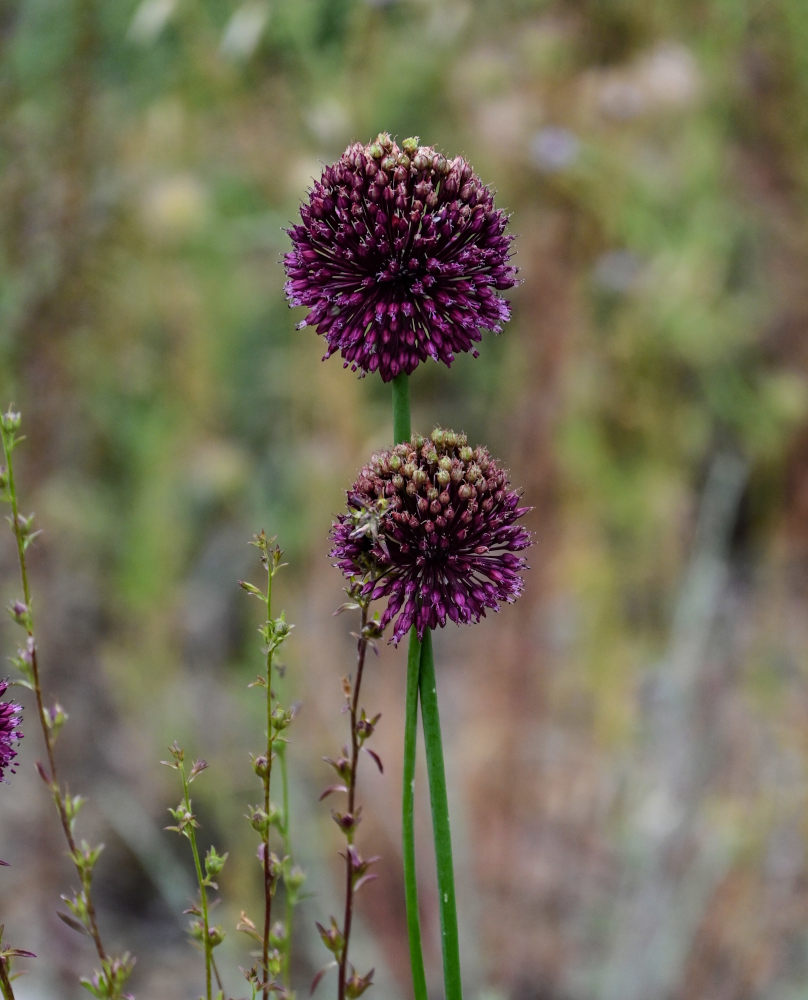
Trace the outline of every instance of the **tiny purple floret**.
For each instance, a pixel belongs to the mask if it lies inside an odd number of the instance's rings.
[[[379,624],[382,630],[394,620],[392,642],[396,645],[414,624],[421,640],[426,630],[444,626],[447,619],[457,623],[478,622],[487,609],[497,610],[502,602],[512,603],[523,591],[522,571],[528,566],[522,552],[532,544],[531,534],[516,522],[531,508],[520,506],[520,494],[511,488],[505,473],[484,447],[469,448],[465,434],[436,428],[428,439],[417,435],[409,442],[372,456],[347,494],[347,513],[339,515],[332,528],[331,558],[348,579],[358,584],[365,599],[388,599]]]
[[[400,146],[385,132],[372,143],[350,145],[337,162],[325,168],[300,210],[301,223],[287,230],[294,248],[285,255],[286,295],[291,306],[307,306],[310,312],[298,327],[312,326],[327,340],[326,358],[339,351],[346,366],[362,374],[378,371],[384,382],[411,371],[428,358],[450,365],[457,352],[473,352],[483,329],[499,333],[511,310],[500,293],[516,284],[516,269],[510,263],[511,236],[504,233],[508,215],[494,207],[493,195],[462,157],[449,160],[430,146],[420,146],[417,138],[405,139]]]

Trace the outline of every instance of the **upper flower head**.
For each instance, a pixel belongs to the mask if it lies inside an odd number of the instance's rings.
[[[515,554],[531,545],[530,532],[514,523],[530,509],[519,505],[519,494],[510,488],[506,474],[483,447],[469,448],[466,435],[436,428],[429,438],[420,437],[373,456],[347,494],[348,512],[339,516],[333,527],[331,557],[347,577],[361,580],[361,594],[367,599],[390,598],[379,625],[382,629],[397,616],[392,641],[396,644],[414,623],[421,639],[426,629],[444,625],[447,618],[459,623],[477,622],[485,613],[485,608],[497,609],[500,602],[512,602],[521,594],[523,583],[519,572],[527,566],[524,556]]]
[[[7,768],[12,773],[17,769],[13,762],[17,755],[16,745],[23,736],[21,729],[22,711],[21,706],[13,702],[0,701],[0,781],[6,780],[4,776]],[[8,687],[8,681],[0,681],[0,699]]]
[[[511,236],[504,235],[507,213],[494,208],[492,194],[461,156],[450,161],[430,146],[420,146],[417,138],[405,139],[400,147],[384,132],[371,145],[351,144],[336,164],[327,167],[300,209],[302,223],[288,230],[294,247],[285,256],[286,294],[291,306],[310,306],[310,312],[298,326],[312,325],[329,343],[325,358],[339,351],[352,370],[379,372],[384,382],[412,370],[429,357],[451,364],[455,352],[472,350],[485,328],[498,333],[511,312],[500,292],[515,285],[516,270],[509,262]]]

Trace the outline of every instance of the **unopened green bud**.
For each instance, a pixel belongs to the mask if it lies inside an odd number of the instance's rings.
[[[220,873],[228,857],[228,851],[220,856],[212,845],[205,856],[205,866],[206,874],[210,877],[214,877]]]
[[[269,940],[273,948],[277,948],[281,946],[286,939],[286,931],[284,925],[281,921],[276,921],[270,929]]]
[[[302,885],[307,877],[301,866],[293,865],[289,871],[284,875],[284,881],[287,887],[291,891],[297,891]]]
[[[269,772],[270,768],[270,763],[266,755],[261,754],[252,758],[252,764],[255,774],[260,778],[265,778]]]
[[[21,422],[21,414],[9,408],[4,414],[0,415],[0,426],[4,432],[12,432],[19,429]]]

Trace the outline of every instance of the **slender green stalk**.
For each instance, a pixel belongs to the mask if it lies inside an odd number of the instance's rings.
[[[0,436],[5,467],[5,498],[11,506],[10,523],[16,542],[25,613],[19,623],[26,629],[30,659],[26,674],[34,695],[48,763],[48,771],[40,767],[40,773],[47,784],[56,808],[71,858],[76,868],[82,887],[74,902],[80,909],[80,919],[92,940],[101,965],[100,977],[103,981],[107,996],[113,1000],[119,998],[128,972],[122,972],[119,985],[112,975],[110,961],[100,935],[91,889],[92,871],[100,849],[93,849],[77,844],[74,834],[75,817],[82,800],[78,797],[70,798],[59,784],[54,746],[55,732],[52,720],[44,701],[34,628],[32,600],[27,568],[26,549],[38,533],[32,531],[33,514],[26,518],[20,514],[16,489],[12,453],[17,444],[23,439],[16,434],[20,421],[19,415],[10,410],[0,416]]]
[[[458,929],[447,792],[441,734],[431,632],[427,629],[422,644],[420,667],[419,688],[432,816],[437,869],[444,976],[445,1000],[462,1000],[462,992]]]
[[[265,689],[265,745],[260,754],[253,757],[253,770],[262,782],[262,803],[250,808],[249,821],[261,839],[260,855],[262,864],[264,894],[263,925],[261,929],[246,916],[238,927],[259,943],[262,952],[258,967],[250,971],[251,981],[263,1000],[269,1000],[270,994],[282,992],[281,979],[288,988],[290,960],[291,897],[301,882],[294,869],[289,868],[291,857],[289,849],[289,798],[283,733],[295,716],[295,708],[287,709],[282,706],[273,685],[273,672],[276,666],[275,653],[285,641],[293,627],[287,623],[284,611],[276,618],[272,617],[273,576],[286,564],[282,562],[283,553],[275,541],[262,530],[253,537],[252,544],[259,550],[261,564],[268,577],[265,592],[248,581],[240,580],[240,585],[247,593],[261,600],[265,617],[259,631],[263,639],[265,670],[250,686]],[[273,937],[273,898],[281,877],[287,888],[286,910],[281,925],[287,933]],[[276,759],[280,770],[281,791],[283,804],[281,812],[271,801],[271,785]],[[271,831],[275,826],[283,844],[283,850],[280,857],[271,850]]]
[[[284,927],[285,932],[281,949],[282,957],[282,980],[285,987],[290,989],[291,981],[291,949],[293,914],[297,893],[292,891],[288,886],[285,896]],[[285,742],[280,741],[277,752],[281,776],[283,812],[283,822],[281,831],[283,839],[283,853],[285,857],[291,857],[291,840],[289,824],[289,784]]]
[[[404,744],[402,814],[402,847],[404,874],[406,913],[414,996],[416,1000],[427,1000],[426,981],[421,941],[419,920],[414,831],[414,797],[419,678],[422,649],[414,626],[410,634],[408,661]]]
[[[356,820],[357,814],[356,789],[358,776],[359,753],[362,745],[359,727],[359,701],[367,649],[366,629],[368,614],[368,605],[366,601],[362,603],[360,632],[357,642],[357,671],[349,704],[351,741],[350,746],[350,765],[348,781],[347,815]],[[347,849],[345,853],[346,867],[346,884],[344,913],[342,934],[343,942],[339,961],[338,984],[338,1000],[344,1000],[348,994],[348,973],[349,967],[348,956],[353,915],[354,892],[356,881],[354,865],[351,850],[354,841],[356,826],[352,825],[346,832]]]
[[[409,393],[409,376],[401,374],[392,379],[393,401],[393,423],[394,443],[397,444],[409,441],[411,434],[410,402]]]
[[[4,1000],[15,1000],[15,999],[10,979],[7,972],[7,966],[6,959],[0,957],[0,988]]]
[[[264,920],[262,940],[262,974],[263,983],[262,994],[263,1000],[268,1000],[270,984],[269,957],[275,874],[270,853],[270,827],[268,823],[263,838],[264,915]],[[268,642],[266,656],[266,752],[266,770],[263,778],[264,792],[264,813],[268,816],[270,812],[270,794],[274,748],[274,732],[272,722],[273,703],[272,676],[272,663],[275,646]],[[265,609],[267,623],[271,622],[272,585],[273,573],[271,565],[267,560],[267,583]]]
[[[421,645],[413,626],[409,641],[404,746],[402,801],[402,849],[404,873],[406,914],[413,986],[415,1000],[426,1000],[427,996],[425,972],[421,941],[416,873],[414,822],[414,798],[419,679],[421,655]],[[409,387],[409,377],[403,373],[392,380],[394,444],[410,441],[411,423]]]
[[[182,831],[190,842],[200,894],[200,906],[202,921],[202,941],[205,959],[206,1000],[212,1000],[212,981],[213,947],[211,939],[207,895],[207,880],[202,867],[195,831],[195,821],[193,817],[189,786],[189,779],[180,760],[178,768],[180,773],[183,787],[184,803],[188,820],[183,827]]]

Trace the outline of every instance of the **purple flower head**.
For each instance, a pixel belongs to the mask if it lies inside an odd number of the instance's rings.
[[[0,781],[6,780],[5,775],[6,770],[14,774],[17,765],[13,763],[17,755],[16,744],[24,737],[21,728],[22,714],[22,707],[14,702],[0,701]],[[9,683],[3,679],[0,683],[0,699],[4,695]]]
[[[346,366],[363,373],[378,371],[385,383],[401,373],[409,373],[429,357],[450,366],[456,352],[473,351],[483,329],[499,332],[511,311],[500,293],[516,284],[516,270],[509,262],[512,236],[504,234],[508,215],[494,207],[492,194],[461,156],[449,161],[432,147],[419,145],[417,138],[404,139],[400,147],[384,132],[371,145],[351,144],[336,164],[326,167],[300,210],[302,222],[288,230],[294,248],[283,259],[288,279],[285,289],[290,306],[309,306],[309,314],[298,326],[313,326],[327,340],[326,358],[339,351]]]
[[[411,441],[373,456],[347,494],[347,513],[340,515],[332,527],[332,559],[345,576],[360,583],[363,598],[389,598],[380,622],[381,629],[396,618],[392,640],[396,645],[414,623],[420,639],[428,628],[442,627],[448,618],[457,623],[478,622],[488,608],[496,610],[501,602],[513,602],[522,592],[521,572],[528,564],[519,553],[533,544],[529,531],[515,523],[531,508],[519,506],[520,495],[510,487],[506,474],[484,447],[469,448],[465,434],[437,429],[427,438],[415,435]]]

